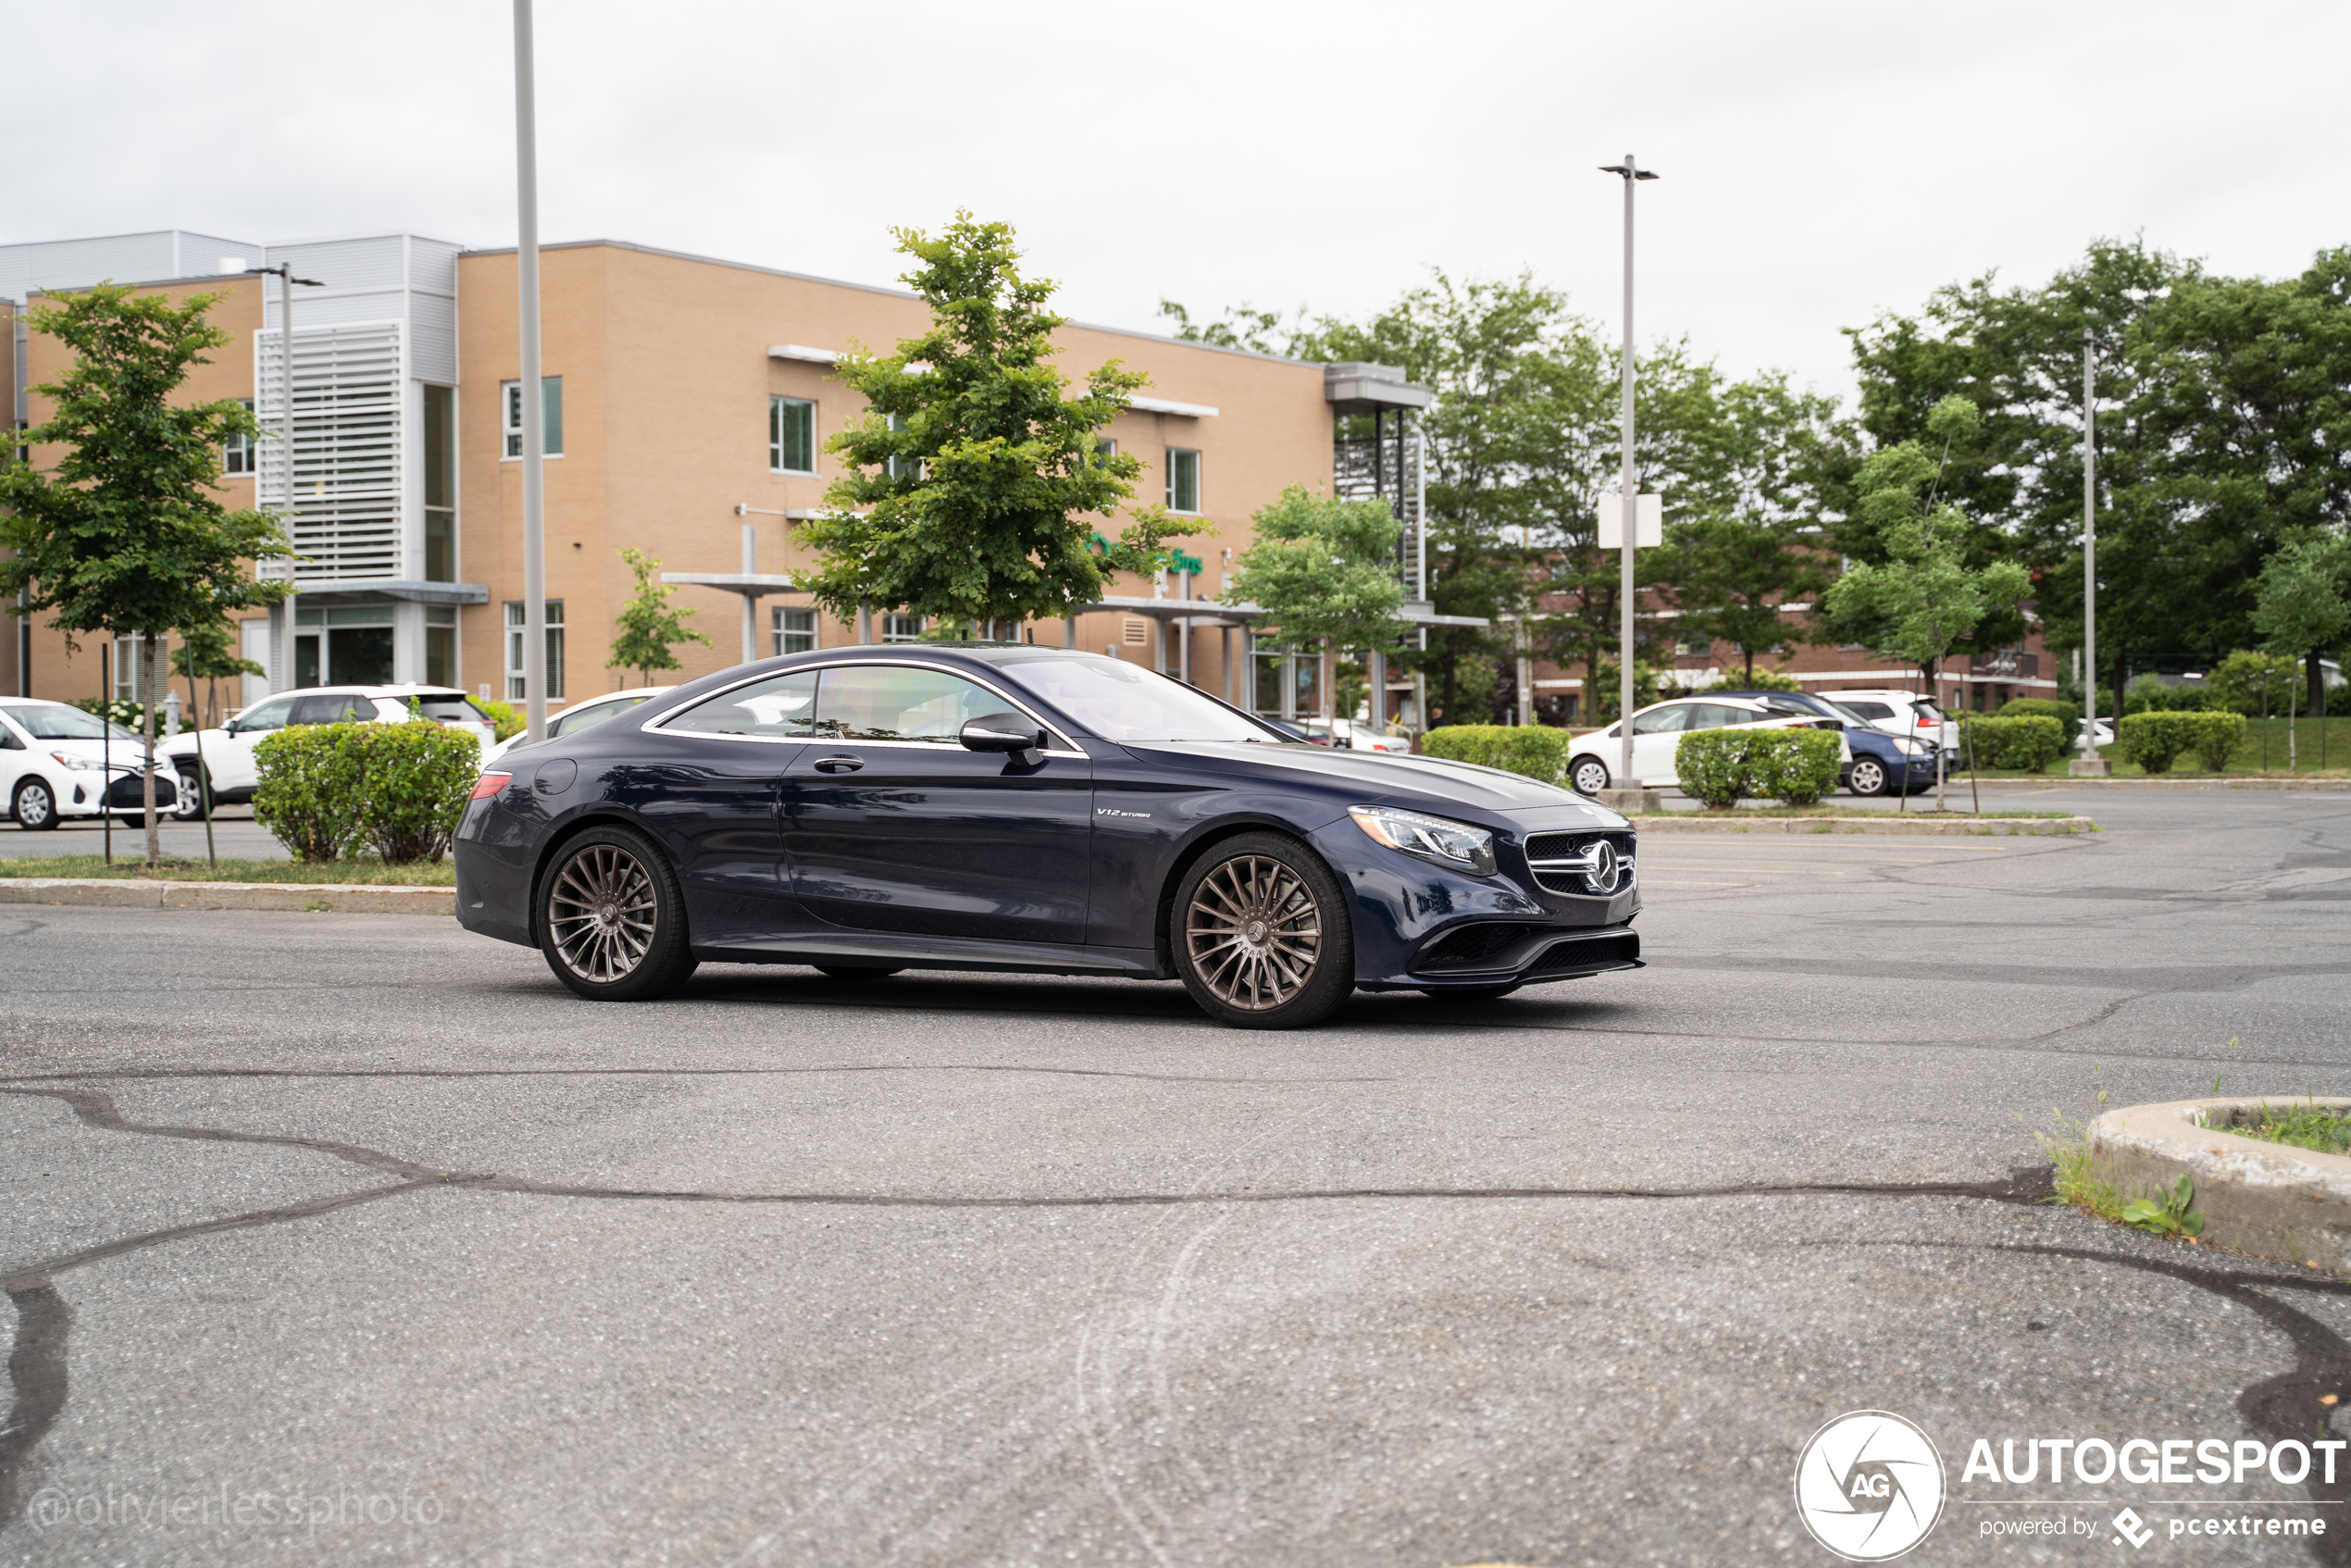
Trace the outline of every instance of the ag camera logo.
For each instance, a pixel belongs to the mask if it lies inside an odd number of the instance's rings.
[[[1850,1562],[1875,1562],[1900,1557],[1926,1537],[1939,1519],[1946,1501],[1946,1477],[1939,1453],[1924,1431],[1903,1417],[1881,1411],[1857,1411],[1829,1421],[1810,1438],[1797,1461],[1795,1486],[1798,1513],[1809,1532],[1825,1549]]]

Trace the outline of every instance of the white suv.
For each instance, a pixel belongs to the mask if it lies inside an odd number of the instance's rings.
[[[159,746],[159,754],[168,756],[180,779],[177,815],[187,819],[203,815],[205,796],[198,787],[199,765],[209,780],[209,799],[216,804],[249,802],[258,782],[255,749],[267,734],[291,726],[356,722],[406,722],[412,700],[425,719],[475,733],[485,751],[494,743],[494,724],[462,691],[415,685],[307,688],[274,695],[238,712],[223,728],[182,734]]]
[[[1959,728],[1931,700],[1899,689],[1863,689],[1847,691],[1823,690],[1818,694],[1854,712],[1882,732],[1931,742],[1945,750],[1949,757],[1946,769],[1958,767],[1961,759]]]
[[[1681,734],[1693,730],[1749,726],[1760,728],[1824,728],[1835,721],[1777,713],[1756,700],[1727,698],[1675,698],[1638,710],[1633,716],[1633,776],[1625,784],[1677,786],[1676,755]],[[1621,763],[1623,752],[1619,727],[1577,736],[1571,753],[1567,777],[1573,789],[1589,796],[1612,785],[1611,768]],[[1840,761],[1851,760],[1840,739]]]

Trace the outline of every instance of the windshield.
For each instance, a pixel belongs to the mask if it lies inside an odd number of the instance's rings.
[[[1866,726],[1869,722],[1868,717],[1854,707],[1827,699],[1822,699],[1840,716],[1849,721]]]
[[[97,716],[80,709],[58,705],[0,706],[2,712],[34,740],[99,740],[110,733],[113,740],[138,742],[139,737],[120,725],[106,724]]]
[[[1058,708],[1094,735],[1115,741],[1251,741],[1281,745],[1285,739],[1172,678],[1114,660],[1072,657],[1012,661],[999,667],[1007,678]]]

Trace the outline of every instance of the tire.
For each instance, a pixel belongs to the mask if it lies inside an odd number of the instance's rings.
[[[20,829],[28,831],[53,830],[58,826],[58,814],[54,791],[45,780],[36,777],[20,779],[10,801],[12,816]]]
[[[583,999],[617,1002],[649,1000],[675,992],[694,971],[681,891],[672,866],[650,840],[627,828],[593,828],[565,844],[551,863],[538,892],[537,923],[542,952],[557,978]]]
[[[1864,756],[1855,758],[1848,786],[1851,793],[1858,797],[1873,797],[1887,794],[1891,786],[1889,775],[1884,764],[1873,757]]]
[[[868,967],[841,964],[817,964],[813,966],[821,974],[836,981],[852,982],[877,980],[902,972],[903,966],[883,966]]]
[[[1316,854],[1292,837],[1262,832],[1242,835],[1215,845],[1183,877],[1175,899],[1171,940],[1177,974],[1198,1006],[1228,1027],[1300,1028],[1321,1021],[1336,1011],[1355,989],[1351,926],[1341,885]]]
[[[170,815],[175,821],[200,821],[205,818],[205,795],[195,768],[178,768],[177,800]]]
[[[1424,988],[1424,994],[1433,999],[1476,1002],[1491,1002],[1509,996],[1521,989],[1521,982],[1474,987],[1439,988]]]
[[[1569,779],[1572,789],[1591,797],[1611,787],[1611,776],[1608,767],[1599,758],[1588,755],[1580,755],[1572,760],[1569,768]]]

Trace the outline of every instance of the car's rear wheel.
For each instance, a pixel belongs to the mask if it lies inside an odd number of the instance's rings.
[[[178,820],[203,820],[205,815],[205,794],[196,770],[193,766],[177,769],[177,798],[171,813]]]
[[[1598,758],[1586,755],[1575,758],[1571,765],[1569,778],[1572,786],[1576,791],[1594,796],[1610,787],[1611,776],[1606,765]]]
[[[12,797],[11,809],[15,820],[21,829],[34,831],[54,829],[57,826],[58,816],[55,797],[45,780],[36,778],[27,778],[19,782]]]
[[[1352,991],[1354,983],[1351,927],[1340,883],[1312,852],[1294,838],[1254,832],[1215,845],[1184,877],[1174,902],[1175,927],[1171,934],[1177,972],[1196,1003],[1218,1021],[1238,1027],[1281,1028],[1311,1025],[1330,1016]]]
[[[1848,786],[1855,796],[1878,796],[1888,792],[1889,776],[1884,765],[1872,757],[1860,757],[1854,760]]]
[[[681,889],[668,862],[648,840],[626,828],[593,828],[563,846],[541,884],[539,927],[542,950],[554,975],[578,995],[594,1000],[630,1001],[659,997],[678,989],[697,966],[690,952]]]

